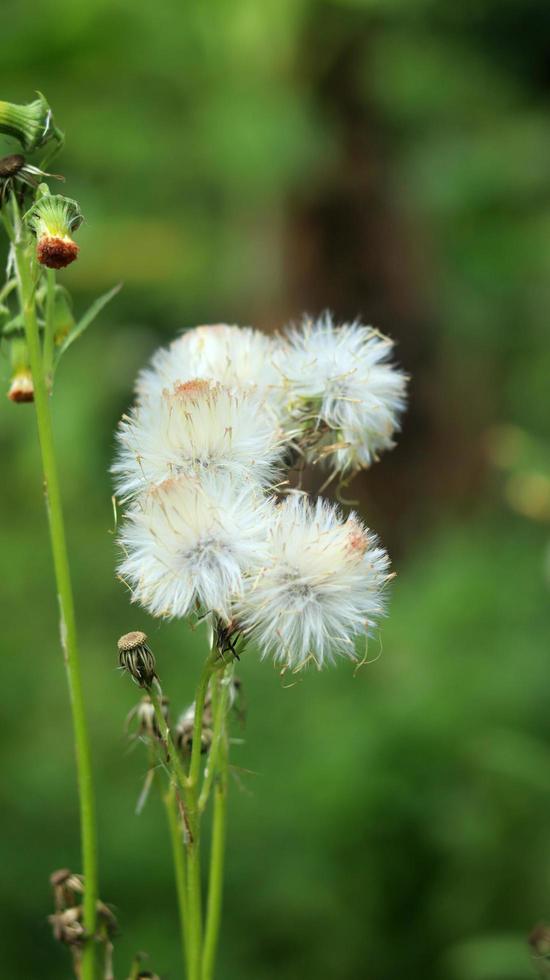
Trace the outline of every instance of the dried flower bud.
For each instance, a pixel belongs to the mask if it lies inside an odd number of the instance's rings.
[[[157,720],[153,704],[149,695],[144,695],[138,704],[130,712],[127,718],[127,726],[133,719],[137,719],[137,731],[134,737],[140,737],[162,739]],[[169,699],[163,696],[160,699],[162,713],[167,723],[169,723]]]
[[[121,668],[128,671],[136,683],[142,687],[150,687],[157,676],[155,658],[147,643],[147,635],[140,631],[131,631],[118,639],[119,664]]]
[[[77,202],[61,195],[51,195],[47,191],[36,202],[25,215],[25,221],[37,238],[37,260],[48,268],[59,269],[66,267],[78,257],[79,248],[70,235],[81,225],[83,218]]]
[[[84,881],[82,876],[74,873],[69,869],[61,869],[52,873],[50,877],[50,883],[53,889],[55,906],[58,911],[78,905],[84,892]]]
[[[195,703],[193,702],[181,715],[175,730],[175,743],[179,750],[184,754],[189,754],[192,750],[195,715]],[[211,696],[209,691],[206,697],[202,723],[201,742],[201,753],[207,752],[211,744],[213,735],[212,728],[212,719]]]
[[[57,941],[70,946],[80,946],[84,942],[85,936],[85,931],[82,920],[83,908],[79,905],[57,912],[50,916],[48,920],[52,925],[54,937]]]
[[[7,102],[0,102],[0,132],[13,137],[19,141],[25,150],[31,152],[43,145],[52,138],[61,143],[63,139],[63,134],[54,124],[51,110],[44,96],[38,91],[38,99],[28,104],[19,105]]]

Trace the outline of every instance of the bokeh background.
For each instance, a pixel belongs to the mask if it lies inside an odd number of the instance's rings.
[[[55,418],[71,546],[98,791],[102,896],[118,909],[117,976],[126,977],[133,951],[146,949],[162,978],[181,977],[169,848],[161,802],[153,795],[140,818],[133,813],[147,765],[139,749],[129,753],[122,726],[137,692],[114,668],[117,635],[141,627],[149,633],[175,709],[189,701],[203,649],[182,624],[159,625],[132,606],[116,575],[109,467],[116,421],[131,399],[133,377],[152,350],[187,325],[223,321],[277,329],[290,319],[331,308],[339,319],[361,316],[397,339],[399,361],[412,376],[411,403],[397,448],[352,486],[363,512],[391,551],[397,573],[389,618],[358,675],[346,664],[290,683],[250,651],[240,665],[248,709],[242,744],[235,746],[227,884],[219,975],[226,980],[397,980],[527,980],[534,973],[526,938],[534,924],[550,918],[550,384],[550,8],[545,0],[235,0],[146,3],[142,0],[3,0],[1,98],[26,102],[43,89],[68,137],[59,167],[86,215],[79,262],[62,276],[80,308],[119,280],[125,285],[118,297],[62,363],[55,396]],[[59,866],[79,867],[74,765],[32,407],[0,404],[2,661],[0,814],[2,969],[6,978],[70,978],[70,963],[49,935],[49,873]]]

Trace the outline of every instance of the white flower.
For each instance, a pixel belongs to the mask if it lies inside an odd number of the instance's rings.
[[[257,574],[248,579],[244,596],[237,604],[235,615],[240,626],[257,644],[263,656],[271,654],[280,663],[297,670],[311,660],[320,667],[339,653],[355,659],[355,637],[367,635],[376,620],[384,612],[383,589],[388,578],[389,560],[386,552],[377,545],[376,539],[353,514],[345,521],[335,506],[321,499],[313,504],[304,496],[295,494],[286,498],[273,512],[264,558],[257,556],[261,566]]]
[[[201,478],[183,476],[168,480],[141,496],[129,511],[119,539],[126,557],[119,566],[120,577],[132,589],[132,600],[141,604],[154,616],[183,617],[199,608],[202,613],[214,612],[227,621],[230,617],[230,600],[241,592],[243,573],[254,562],[265,538],[265,526],[270,503],[259,489],[245,484],[237,486],[227,477],[205,475]]]
[[[150,398],[138,405],[131,415],[123,418],[118,433],[119,450],[117,459],[112,468],[117,480],[117,489],[124,498],[181,473],[224,472],[242,481],[253,480],[265,485],[274,481],[284,448],[281,435],[271,412],[254,389],[243,390],[241,394],[233,394],[225,387],[202,380],[195,379],[165,390],[157,399]]]
[[[253,386],[265,389],[265,396],[276,406],[280,405],[282,396],[281,378],[274,363],[275,342],[273,338],[250,327],[242,327],[219,324],[197,327],[184,333],[167,347],[159,349],[154,355],[149,366],[140,373],[136,388],[139,399],[156,398],[164,388],[198,377],[217,381],[229,387],[238,389]]]
[[[394,343],[372,328],[356,322],[339,326],[334,324],[328,313],[315,322],[306,318],[301,327],[288,330],[285,342],[280,348],[276,358],[277,365],[287,384],[290,409],[299,417],[313,419],[319,437],[316,446],[318,454],[327,456],[334,471],[344,472],[369,466],[376,459],[379,451],[394,447],[393,434],[399,426],[399,417],[405,405],[406,376],[389,361]]]

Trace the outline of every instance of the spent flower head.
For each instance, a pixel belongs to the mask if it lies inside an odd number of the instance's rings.
[[[147,635],[141,631],[132,631],[120,637],[117,644],[119,657],[119,666],[130,674],[133,680],[141,687],[150,687],[156,677],[156,664],[154,656],[147,642]]]
[[[311,435],[316,433],[315,456],[325,456],[332,470],[344,474],[368,466],[377,459],[380,451],[394,447],[393,437],[405,404],[407,377],[390,361],[394,343],[377,331],[358,322],[336,325],[328,313],[316,321],[305,318],[301,326],[288,330],[276,356],[277,364],[286,384],[289,410],[298,419],[302,419],[307,440],[311,444]]]
[[[200,378],[179,384],[141,402],[131,414],[123,418],[118,433],[119,450],[117,459],[112,468],[120,495],[125,498],[179,474],[225,473],[239,480],[257,482],[265,485],[274,482],[284,449],[281,432],[261,396],[252,388],[235,393],[223,386]]]
[[[337,507],[320,498],[313,504],[305,495],[295,493],[289,496],[274,510],[261,566],[256,575],[248,578],[245,593],[236,608],[236,616],[242,627],[259,648],[263,656],[272,655],[277,662],[294,669],[302,667],[311,661],[320,667],[338,654],[356,659],[355,638],[367,635],[384,611],[384,588],[389,576],[389,558],[375,538],[354,514],[345,519]]]

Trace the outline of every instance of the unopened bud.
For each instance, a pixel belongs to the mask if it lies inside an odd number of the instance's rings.
[[[9,341],[10,347],[10,360],[11,364],[10,385],[8,392],[8,398],[15,403],[34,402],[34,387],[27,346],[23,331],[15,331],[11,336]]]
[[[142,687],[150,687],[156,677],[156,664],[154,656],[147,643],[147,635],[140,631],[133,631],[120,637],[118,641],[119,664],[121,668],[129,672],[136,683]]]
[[[61,143],[63,139],[63,134],[54,124],[52,113],[46,99],[41,93],[37,93],[39,98],[30,103],[21,105],[8,102],[0,102],[0,132],[17,139],[25,150],[31,152],[43,145],[52,138]]]
[[[46,191],[25,215],[25,221],[37,238],[37,259],[41,264],[53,269],[61,269],[72,263],[78,256],[79,248],[72,238],[72,233],[81,225],[83,218],[77,202],[61,195],[51,195]]]

